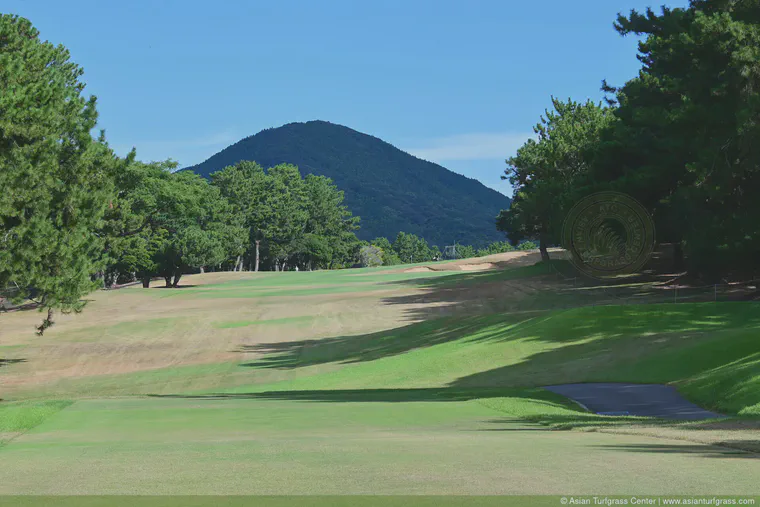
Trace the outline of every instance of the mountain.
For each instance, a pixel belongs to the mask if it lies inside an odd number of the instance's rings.
[[[304,175],[310,173],[327,176],[345,193],[345,201],[350,210],[361,218],[360,238],[370,240],[381,235],[393,241],[399,230],[425,238],[431,245],[470,244],[478,246],[505,238],[495,228],[495,218],[500,210],[509,207],[509,198],[475,180],[455,173],[441,166],[415,157],[379,139],[343,126],[323,121],[310,121],[305,123],[291,123],[278,128],[267,129],[233,144],[198,165],[186,169],[206,177],[212,173],[242,160],[253,160],[266,168],[282,163],[296,164]]]

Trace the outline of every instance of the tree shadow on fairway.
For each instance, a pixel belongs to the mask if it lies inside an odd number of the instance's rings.
[[[454,380],[451,385],[458,388],[535,386],[584,381],[602,381],[621,365],[629,368],[618,377],[609,381],[648,382],[666,382],[679,380],[684,372],[693,373],[741,359],[757,350],[754,342],[745,340],[736,348],[708,346],[709,352],[692,359],[666,368],[652,367],[653,372],[664,372],[660,377],[641,381],[641,370],[632,371],[638,360],[651,362],[657,354],[668,352],[681,355],[692,346],[699,352],[703,342],[710,341],[713,332],[731,328],[760,328],[760,313],[755,303],[719,304],[599,307],[575,309],[559,312],[527,312],[442,318],[371,334],[244,346],[238,351],[264,353],[264,357],[242,365],[253,368],[281,368],[290,369],[328,363],[355,363],[373,361],[460,340],[464,346],[520,341],[519,349],[503,348],[504,354],[525,354],[523,359],[498,368],[478,372]],[[661,362],[675,359],[664,355]]]
[[[590,278],[576,270],[568,260],[553,260],[548,263],[544,262],[518,267],[506,264],[505,269],[459,273],[431,278],[420,278],[388,283],[420,289],[414,293],[388,297],[382,301],[386,304],[409,306],[404,311],[410,320],[420,320],[461,313],[567,309],[588,306],[609,305],[665,304],[674,302],[674,292],[669,286],[675,275],[662,275],[662,269],[647,269],[639,273],[602,281]],[[718,294],[710,287],[681,287],[677,294],[677,302],[710,302]],[[727,293],[721,293],[721,301],[741,300]]]
[[[463,376],[450,383],[451,387],[464,388],[492,386],[533,386],[587,382],[669,383],[688,379],[688,383],[680,387],[694,401],[704,400],[708,409],[725,413],[737,413],[741,406],[752,406],[760,401],[760,391],[753,392],[751,387],[760,368],[759,344],[751,330],[760,328],[760,316],[756,316],[758,307],[752,303],[685,305],[678,311],[666,311],[653,307],[611,307],[600,313],[590,309],[565,312],[554,323],[550,320],[522,335],[524,340],[548,342],[555,345],[537,349],[521,361]],[[710,406],[710,400],[717,402],[721,406]],[[716,400],[715,391],[722,393]],[[729,334],[717,332],[732,330]]]
[[[352,403],[363,402],[447,402],[468,401],[477,399],[498,398],[508,397],[529,400],[533,402],[545,402],[557,407],[564,406],[557,401],[562,398],[542,389],[506,389],[500,388],[458,389],[444,388],[373,389],[302,390],[286,391],[272,391],[248,393],[217,393],[197,395],[148,395],[157,398],[176,398],[202,400],[238,400],[242,399],[263,400],[284,400],[295,401],[328,402],[332,403],[341,402]]]
[[[402,354],[411,350],[432,346],[460,339],[467,336],[476,336],[481,340],[497,339],[503,335],[505,327],[513,326],[536,318],[530,313],[508,315],[484,315],[460,318],[447,318],[414,324],[386,331],[356,336],[342,336],[330,338],[250,345],[243,346],[237,351],[247,353],[254,352],[268,354],[264,358],[241,365],[256,368],[294,368],[334,362],[343,363],[353,363],[377,360],[386,357]]]
[[[703,444],[629,444],[627,445],[608,445],[594,446],[598,449],[613,451],[622,451],[638,453],[683,454],[701,457],[718,458],[729,458],[760,459],[760,454],[750,452],[726,447],[722,447],[717,444],[713,445]],[[733,441],[732,445],[737,444]]]
[[[587,431],[620,434],[639,435],[657,438],[687,440],[715,450],[715,447],[727,449],[729,454],[739,451],[751,453],[755,453],[755,457],[760,457],[760,440],[751,438],[755,435],[760,423],[757,419],[746,419],[728,418],[699,421],[686,421],[678,419],[666,419],[654,417],[622,416],[609,416],[570,410],[530,414],[520,414],[523,420],[538,425],[533,429],[556,430],[566,430],[579,429]],[[488,421],[494,428],[478,428],[473,431],[517,431],[514,424],[514,419],[505,418]],[[722,430],[740,430],[735,433]],[[641,452],[647,449],[637,449]],[[705,435],[705,431],[712,434]]]
[[[414,293],[388,297],[382,300],[383,304],[408,306],[404,311],[409,320],[424,320],[448,315],[493,312],[508,312],[541,310],[573,307],[598,301],[598,295],[586,292],[572,296],[570,292],[573,288],[573,281],[559,282],[546,265],[540,263],[535,265],[502,270],[492,270],[481,272],[467,272],[429,278],[420,278],[386,283],[417,289]]]
[[[545,412],[532,414],[520,414],[521,419],[538,425],[546,430],[594,429],[624,427],[649,426],[655,425],[660,426],[676,426],[682,421],[656,418],[652,417],[622,416],[608,416],[595,414],[591,412],[583,412],[578,409],[572,410],[568,408],[560,413]],[[509,427],[503,427],[513,423],[515,419],[505,418],[503,419],[495,419],[487,422],[502,427],[486,428],[478,431],[510,431]]]
[[[580,276],[568,261],[554,260],[550,263],[538,262],[534,260],[531,264],[515,267],[511,261],[491,263],[496,268],[483,271],[453,271],[449,274],[435,277],[425,277],[396,281],[386,283],[432,289],[443,288],[460,288],[468,286],[479,286],[485,283],[493,283],[537,277],[548,277],[556,278],[557,273],[566,274],[571,278]]]
[[[0,358],[0,367],[6,366],[14,364],[26,362],[27,360],[22,358],[10,359],[4,359]]]

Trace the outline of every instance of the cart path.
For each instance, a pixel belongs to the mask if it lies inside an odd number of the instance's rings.
[[[545,386],[545,389],[567,397],[583,405],[590,410],[598,414],[613,415],[624,415],[654,417],[672,419],[695,420],[722,417],[721,415],[704,409],[690,402],[681,396],[673,386],[657,384],[592,383]]]

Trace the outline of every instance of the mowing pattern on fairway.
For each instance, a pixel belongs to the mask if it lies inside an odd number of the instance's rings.
[[[708,303],[613,305],[608,291],[551,280],[545,264],[479,272],[402,272],[390,268],[307,273],[217,273],[187,277],[185,289],[133,288],[97,293],[83,315],[65,316],[40,339],[32,334],[39,315],[26,312],[3,315],[0,373],[6,399],[27,400],[0,404],[1,455],[0,493],[320,494],[341,493],[389,494],[626,493],[754,493],[759,472],[757,455],[739,450],[760,450],[757,434],[760,399],[760,314],[757,303]],[[727,420],[687,423],[637,417],[607,417],[583,411],[578,405],[539,386],[583,382],[666,383],[702,407],[735,417]],[[645,294],[642,285],[616,286],[617,293]],[[553,432],[551,428],[585,428],[596,432]]]
[[[407,401],[400,398],[359,402],[348,399],[316,403],[238,398],[214,399],[134,399],[81,401],[54,416],[0,451],[4,466],[0,468],[0,493],[79,494],[512,494],[520,493],[589,494],[616,492],[631,494],[746,494],[755,492],[760,461],[740,452],[714,447],[638,436],[550,431],[538,426],[522,423],[475,400],[457,400],[417,393]],[[504,405],[530,411],[566,409],[544,395],[528,396],[500,399]]]

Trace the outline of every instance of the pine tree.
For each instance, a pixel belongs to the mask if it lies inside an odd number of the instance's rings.
[[[70,54],[63,46],[41,41],[38,32],[27,19],[11,15],[1,15],[0,21],[0,163],[0,289],[12,287],[15,300],[33,299],[48,314],[38,329],[40,334],[52,324],[53,310],[80,311],[84,305],[82,297],[96,287],[91,275],[103,268],[103,241],[97,234],[105,211],[112,199],[113,172],[120,163],[105,143],[103,132],[97,141],[89,134],[97,124],[96,97],[83,98],[82,68],[69,61]]]

